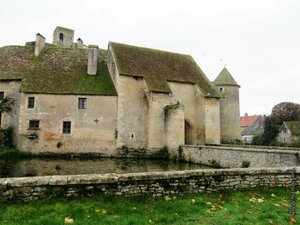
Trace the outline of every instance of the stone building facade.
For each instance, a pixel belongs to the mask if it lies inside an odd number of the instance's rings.
[[[163,148],[175,149],[184,144],[220,144],[220,138],[224,136],[231,138],[240,138],[240,132],[236,132],[235,122],[239,120],[239,105],[238,90],[239,86],[235,83],[226,83],[218,82],[225,73],[220,74],[214,83],[210,82],[191,56],[187,55],[110,42],[107,50],[103,50],[94,45],[85,46],[80,38],[73,44],[74,30],[58,27],[54,31],[53,44],[48,44],[42,34],[36,34],[36,42],[29,42],[24,46],[8,46],[0,48],[0,91],[4,92],[4,96],[11,96],[16,100],[12,112],[3,114],[1,120],[1,127],[13,126],[14,134],[14,141],[19,149],[34,152],[58,152],[62,153],[79,152],[95,152],[107,155],[116,155],[119,149],[143,149],[147,152],[153,152]]]

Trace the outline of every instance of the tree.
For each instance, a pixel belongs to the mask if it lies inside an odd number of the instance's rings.
[[[6,97],[4,97],[0,102],[0,113],[6,112],[10,112],[11,111],[14,104],[14,99],[12,97],[8,96]]]
[[[276,142],[276,138],[282,125],[284,121],[293,121],[300,120],[300,105],[296,103],[288,102],[281,102],[273,107],[271,115],[265,117],[264,132],[262,135],[259,135],[255,137],[253,143],[257,145],[271,145],[271,144]]]
[[[296,103],[288,102],[281,102],[273,107],[271,115],[276,119],[279,124],[282,124],[284,120],[285,121],[295,121],[300,120],[300,105]]]

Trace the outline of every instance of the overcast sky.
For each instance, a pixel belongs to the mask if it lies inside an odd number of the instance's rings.
[[[300,6],[300,0],[183,0],[107,0],[103,1],[93,0],[0,0],[1,7],[0,22],[1,33],[0,40],[0,46],[11,45],[24,45],[24,43],[35,39],[35,34],[39,32],[47,38],[46,42],[52,42],[53,31],[57,25],[70,28],[75,30],[75,40],[80,37],[86,44],[97,44],[102,48],[106,48],[109,41],[115,41],[123,43],[177,52],[192,55],[198,64],[210,80],[214,80],[225,65],[240,86],[240,96],[241,116],[245,113],[252,114],[270,114],[272,107],[279,102],[288,101],[300,103]]]

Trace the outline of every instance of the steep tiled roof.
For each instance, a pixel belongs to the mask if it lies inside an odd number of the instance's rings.
[[[100,49],[98,56],[98,74],[94,76],[87,75],[87,49],[58,48],[48,44],[38,57],[35,57],[33,53],[34,51],[34,47],[16,46],[9,46],[0,48],[0,80],[22,80],[21,84],[20,91],[31,93],[65,94],[80,94],[103,95],[116,95],[116,91],[108,71],[105,60],[105,51]]]
[[[210,82],[191,56],[187,55],[152,49],[133,46],[112,42],[110,44],[113,50],[116,60],[116,61],[120,74],[130,76],[137,76],[144,77],[150,91],[167,92],[165,93],[171,92],[166,81],[173,81],[197,84],[205,96],[210,97],[220,97],[218,91]]]
[[[289,130],[291,131],[292,135],[299,136],[300,136],[300,121],[286,121],[285,123]]]
[[[224,68],[217,77],[214,81],[214,84],[218,86],[239,86],[227,69],[228,68]]]
[[[245,116],[240,118],[240,127],[248,127],[250,126],[257,121],[257,119],[261,116],[257,115],[253,115],[255,116]]]

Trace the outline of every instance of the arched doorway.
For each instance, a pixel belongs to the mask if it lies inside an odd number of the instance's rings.
[[[185,144],[189,145],[192,144],[192,127],[190,123],[186,120],[185,121],[184,133],[185,135]]]

